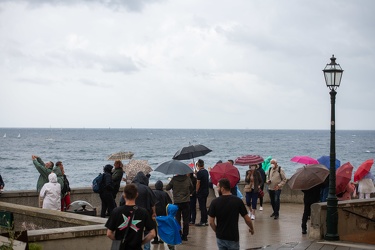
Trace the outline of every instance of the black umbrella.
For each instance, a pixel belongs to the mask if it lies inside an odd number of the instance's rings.
[[[170,160],[159,165],[154,171],[160,172],[166,174],[166,175],[171,174],[183,175],[186,174],[193,173],[193,170],[186,164],[177,160]]]
[[[192,145],[185,147],[184,147],[176,152],[172,159],[177,160],[183,160],[192,159],[197,157],[206,155],[207,154],[212,151],[213,150],[211,150],[205,146],[200,144],[196,144],[198,145]]]

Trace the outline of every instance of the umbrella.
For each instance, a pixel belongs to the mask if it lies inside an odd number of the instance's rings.
[[[138,160],[132,159],[128,164],[124,165],[123,170],[126,174],[127,181],[128,180],[133,180],[137,173],[141,171],[146,175],[153,171],[153,170],[150,166],[147,160]]]
[[[203,145],[199,144],[195,145],[190,145],[186,147],[184,147],[176,152],[172,159],[177,160],[182,160],[193,159],[197,157],[206,155],[207,154],[212,151],[212,150]]]
[[[329,174],[329,170],[323,165],[319,164],[313,164],[311,165],[304,166],[301,168],[297,169],[297,170],[288,181],[288,185],[289,185],[291,189],[298,190],[307,190],[324,182],[326,178]]]
[[[256,165],[262,163],[264,160],[261,156],[257,155],[247,155],[239,157],[235,160],[235,164],[238,165],[246,166],[251,165]]]
[[[171,174],[183,175],[191,173],[193,173],[193,170],[186,164],[177,160],[170,160],[159,165],[154,171],[160,172],[166,174],[166,175]]]
[[[296,156],[291,159],[292,163],[293,162],[305,164],[319,164],[319,162],[315,159],[311,157],[307,156]]]
[[[231,188],[232,188],[237,184],[240,179],[239,173],[238,169],[228,162],[224,162],[226,163],[221,163],[217,164],[213,167],[209,173],[211,177],[211,180],[214,185],[217,185],[218,181],[222,178],[227,178],[230,182]]]
[[[339,168],[337,169],[336,174],[336,194],[339,194],[345,192],[347,184],[349,183],[352,177],[353,166],[348,162],[344,164]]]
[[[107,160],[115,161],[118,160],[131,159],[133,157],[134,153],[129,151],[130,152],[118,152],[110,155]]]
[[[321,157],[316,160],[320,163],[319,164],[325,165],[329,170],[330,168],[330,156],[321,156]],[[340,160],[336,159],[335,162],[335,167],[336,171],[340,166],[341,164]]]
[[[365,175],[369,173],[374,162],[374,159],[369,159],[367,160],[361,164],[355,172],[354,175],[354,180],[355,182],[361,180]]]
[[[262,164],[262,167],[265,172],[267,172],[271,164],[272,156],[268,156],[264,161]]]

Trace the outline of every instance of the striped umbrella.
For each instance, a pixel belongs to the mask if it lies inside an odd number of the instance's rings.
[[[238,165],[247,166],[252,165],[256,165],[261,163],[265,160],[259,155],[246,155],[244,156],[239,157],[235,160],[235,164]]]

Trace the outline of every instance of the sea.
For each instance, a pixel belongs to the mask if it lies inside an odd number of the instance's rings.
[[[315,158],[330,154],[330,130],[258,130],[246,129],[242,130],[220,129],[117,129],[110,128],[102,129],[74,128],[0,128],[0,173],[5,183],[5,190],[35,190],[37,180],[39,175],[32,162],[31,155],[39,155],[44,161],[63,162],[71,187],[89,187],[96,176],[103,171],[103,165],[114,163],[106,159],[110,154],[122,151],[130,151],[134,153],[133,159],[147,160],[153,169],[162,163],[171,160],[174,154],[183,147],[201,143],[213,151],[200,157],[205,163],[206,168],[214,166],[216,162],[220,160],[225,161],[249,154],[257,154],[265,158],[271,156],[276,159],[289,178],[302,165],[289,161],[293,157],[299,155],[305,155]],[[375,157],[375,131],[338,130],[336,134],[336,157],[343,163],[350,162],[356,170],[359,165],[366,160]],[[150,178],[150,184],[160,180],[167,184],[169,176],[153,171]],[[238,166],[242,180],[248,167],[244,166]],[[192,159],[183,161],[188,164],[194,161]],[[130,160],[123,160],[124,165]],[[371,173],[375,174],[374,166]]]

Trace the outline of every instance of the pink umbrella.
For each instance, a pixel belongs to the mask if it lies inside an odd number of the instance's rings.
[[[262,163],[264,160],[261,156],[257,155],[247,155],[239,157],[235,160],[235,164],[238,165],[247,166],[252,165],[256,165]]]
[[[291,159],[292,163],[293,162],[305,164],[319,164],[319,162],[315,159],[311,157],[307,156],[296,156]]]

